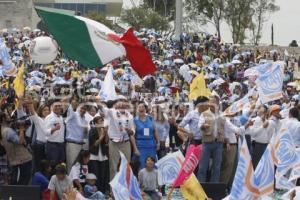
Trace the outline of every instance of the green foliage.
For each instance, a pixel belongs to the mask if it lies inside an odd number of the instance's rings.
[[[252,38],[253,43],[256,44],[258,43],[261,37],[261,33],[263,25],[266,20],[266,16],[271,13],[276,12],[280,8],[275,4],[275,0],[185,0],[185,8],[190,16],[198,16],[202,15],[210,22],[214,24],[220,37],[221,34],[220,25],[222,21],[226,21],[231,30],[233,42],[236,43],[243,43],[246,38],[246,32],[250,31]]]
[[[113,23],[111,21],[106,19],[106,17],[94,11],[92,12],[87,13],[85,17],[89,18],[90,19],[94,20],[103,24],[112,29],[113,27]]]
[[[144,0],[143,3],[144,1],[143,7],[146,8],[150,8],[154,10],[154,11],[158,13],[162,16],[166,17],[170,20],[173,20],[175,16],[175,5],[176,0]]]
[[[140,7],[135,7],[137,8],[127,9],[129,10],[124,10],[121,15],[121,20],[127,23],[131,26],[136,30],[139,30],[143,28],[152,28],[158,31],[161,31],[168,30],[169,26],[167,18],[163,17],[159,14],[151,9],[147,9]]]

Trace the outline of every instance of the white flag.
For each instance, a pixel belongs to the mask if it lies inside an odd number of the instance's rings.
[[[115,100],[119,97],[118,96],[115,90],[115,83],[113,77],[112,67],[109,67],[109,68],[106,75],[103,83],[101,87],[100,94],[99,94],[102,100],[107,101],[111,100]]]

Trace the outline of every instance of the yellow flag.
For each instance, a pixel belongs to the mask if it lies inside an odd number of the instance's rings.
[[[209,97],[211,95],[211,91],[206,87],[206,85],[203,72],[197,76],[195,77],[190,85],[190,89],[189,100],[191,101],[196,99],[197,97],[202,96]]]
[[[180,98],[179,91],[178,92],[177,90],[175,99],[178,103],[180,100]]]
[[[188,200],[203,200],[207,199],[207,196],[205,192],[194,174],[192,174],[184,183],[181,187],[181,192],[184,198]]]
[[[24,74],[24,70],[25,68],[23,63],[21,67],[20,67],[17,75],[13,82],[14,89],[16,93],[16,94],[18,97],[22,97],[24,96],[25,88]]]

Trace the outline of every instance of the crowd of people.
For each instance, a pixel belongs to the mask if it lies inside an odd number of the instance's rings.
[[[85,68],[75,61],[69,60],[62,51],[51,65],[35,64],[30,57],[29,43],[36,37],[47,34],[41,31],[18,31],[2,33],[14,64],[19,67],[24,63],[26,67],[26,89],[23,97],[18,97],[13,88],[14,75],[10,76],[2,74],[0,92],[1,104],[0,119],[1,123],[0,152],[0,185],[40,185],[44,199],[63,199],[65,195],[70,195],[70,188],[77,188],[77,199],[105,199],[113,197],[109,184],[117,172],[120,161],[120,151],[130,163],[139,183],[144,198],[156,200],[165,196],[165,186],[158,186],[158,175],[154,164],[169,153],[179,150],[184,153],[189,144],[203,145],[201,159],[195,173],[200,182],[218,182],[225,183],[230,191],[237,164],[239,139],[245,134],[255,168],[272,137],[283,123],[288,125],[296,147],[300,146],[299,98],[297,81],[294,75],[298,70],[298,58],[275,50],[262,52],[257,49],[242,52],[239,45],[223,43],[217,36],[206,34],[182,34],[180,41],[174,41],[151,30],[142,30],[136,34],[143,44],[149,48],[157,68],[157,73],[138,78],[125,58],[115,60],[111,65],[93,70]],[[246,109],[230,115],[224,114],[224,110],[247,94],[253,87],[253,82],[243,75],[246,69],[271,60],[276,61],[280,60],[285,61],[283,99],[260,105],[256,91],[250,97],[250,106]],[[118,99],[106,101],[101,95],[101,88],[105,75],[109,68],[113,68],[115,87]],[[204,73],[206,85],[212,91],[210,96],[200,96],[192,100],[189,97],[191,83],[200,73]]]

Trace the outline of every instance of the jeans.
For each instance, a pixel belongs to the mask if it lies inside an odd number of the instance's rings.
[[[12,185],[28,185],[31,178],[32,172],[32,161],[30,161],[19,165],[13,166],[12,167]]]
[[[99,191],[95,193],[91,196],[89,197],[88,198],[88,199],[93,200],[105,200],[105,196],[100,192]]]
[[[200,162],[199,163],[198,178],[200,182],[206,182],[207,174],[207,173],[209,166],[210,159],[212,156],[212,170],[211,168],[212,173],[209,182],[219,182],[220,176],[220,172],[222,159],[223,143],[219,142],[213,142],[209,143],[204,143],[203,145],[203,149]]]
[[[66,158],[65,153],[65,144],[63,143],[57,143],[47,142],[46,144],[45,151],[47,160],[48,160],[52,161],[54,166],[58,165],[57,164],[65,162]]]

